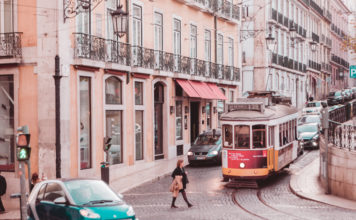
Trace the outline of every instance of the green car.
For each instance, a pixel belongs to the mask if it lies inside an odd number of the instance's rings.
[[[41,182],[36,184],[29,197],[27,207],[28,205],[28,219],[49,219],[53,220],[60,219],[76,220],[99,219],[103,220],[106,219],[124,219],[137,220],[133,208],[124,202],[121,195],[115,193],[107,184],[100,180],[86,179],[64,179],[60,180],[50,180]]]
[[[298,126],[298,140],[300,141],[300,145],[305,149],[306,148],[318,148],[319,146],[319,130],[320,132],[319,124],[317,123],[308,123],[310,124],[305,124]]]

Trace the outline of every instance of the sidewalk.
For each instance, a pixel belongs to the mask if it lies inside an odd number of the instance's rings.
[[[21,218],[20,215],[20,211],[18,210],[7,210],[7,213],[1,214],[0,215],[0,219],[3,220],[17,220]]]
[[[325,194],[325,191],[321,184],[319,180],[319,158],[318,158],[298,172],[292,175],[290,182],[290,187],[293,193],[300,197],[339,207],[349,209],[356,210],[356,201],[349,200],[329,194],[329,195]]]

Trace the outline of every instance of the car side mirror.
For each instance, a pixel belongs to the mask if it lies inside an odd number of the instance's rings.
[[[67,201],[65,197],[59,197],[55,199],[54,202],[56,204],[67,204]]]

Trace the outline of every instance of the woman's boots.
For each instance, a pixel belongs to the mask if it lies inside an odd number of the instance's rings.
[[[189,208],[193,206],[191,203],[190,204],[187,198],[186,193],[184,190],[182,193],[183,197]]]
[[[175,206],[176,197],[173,197],[172,200],[171,208],[177,208],[179,207]]]

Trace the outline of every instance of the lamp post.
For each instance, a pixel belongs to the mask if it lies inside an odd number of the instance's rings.
[[[124,36],[127,32],[128,17],[128,13],[122,10],[123,5],[121,5],[120,0],[118,0],[117,9],[111,13],[113,22],[113,26],[114,34],[118,37],[120,38]]]
[[[315,41],[311,41],[313,42],[310,42],[311,51],[314,52],[315,52],[317,48],[317,43]]]
[[[293,24],[289,30],[291,39],[291,46],[294,47],[295,42],[294,42],[296,38],[296,35],[297,31],[294,25]]]
[[[265,89],[267,92],[267,88],[269,81],[269,80],[273,80],[269,78],[271,78],[271,73],[270,75],[272,62],[273,51],[275,50],[276,44],[275,38],[273,37],[271,33],[271,29],[270,28],[270,32],[266,38],[265,37],[267,48],[270,54],[269,65],[269,73],[266,84],[266,89]],[[271,89],[270,87],[269,89]]]

